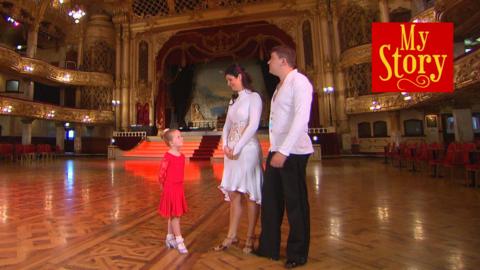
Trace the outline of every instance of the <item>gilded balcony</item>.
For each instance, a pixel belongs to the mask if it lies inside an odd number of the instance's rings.
[[[407,100],[401,93],[385,93],[373,95],[366,95],[355,97],[346,98],[346,114],[357,114],[375,111],[391,111],[411,108],[420,106],[424,104],[429,104],[449,99],[461,97],[463,100],[472,101],[477,98],[474,87],[480,85],[480,50],[476,50],[455,60],[454,65],[454,84],[455,90],[453,94],[449,93],[410,93]],[[373,101],[380,105],[378,109],[370,109]]]
[[[75,86],[84,86],[107,87],[112,88],[114,87],[114,83],[112,75],[104,73],[92,72],[86,72],[64,69],[53,66],[43,61],[35,59],[24,57],[13,51],[4,47],[0,47],[0,70],[4,70],[7,72],[13,72],[21,76],[31,78],[36,81]]]
[[[114,120],[114,115],[113,111],[90,110],[82,109],[70,108],[25,100],[0,96],[0,115],[18,116],[27,118],[49,120],[63,122],[81,123],[94,125],[101,124],[113,124]]]

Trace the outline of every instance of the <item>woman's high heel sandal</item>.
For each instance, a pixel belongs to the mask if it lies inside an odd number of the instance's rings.
[[[248,254],[252,253],[254,247],[255,237],[256,236],[251,236],[246,238],[245,245],[242,251],[246,254]]]
[[[213,248],[214,251],[223,251],[230,247],[232,245],[238,243],[238,239],[237,238],[233,238],[227,237],[221,244]]]

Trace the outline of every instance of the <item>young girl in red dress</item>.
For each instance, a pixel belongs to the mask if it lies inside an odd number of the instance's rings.
[[[158,207],[158,211],[160,215],[168,219],[168,233],[165,241],[167,248],[175,248],[182,254],[189,253],[184,243],[180,228],[180,217],[187,211],[187,207],[183,185],[184,176],[185,156],[179,151],[183,144],[183,139],[179,130],[173,129],[166,129],[163,134],[163,139],[169,147],[169,151],[165,154],[161,163],[159,179],[162,191],[160,202]]]

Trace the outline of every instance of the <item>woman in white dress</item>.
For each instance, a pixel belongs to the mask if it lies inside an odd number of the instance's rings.
[[[248,229],[244,249],[244,253],[249,253],[253,250],[255,228],[259,213],[259,207],[261,203],[261,189],[263,181],[262,160],[262,153],[256,133],[260,121],[262,109],[262,101],[260,95],[252,90],[250,77],[241,66],[235,64],[228,67],[225,72],[227,83],[235,93],[230,101],[222,137],[224,154],[224,168],[222,180],[219,189],[224,193],[226,201],[230,201],[230,211],[229,228],[227,236],[221,244],[213,249],[217,251],[222,251],[238,241],[237,232],[242,210],[242,197],[246,198],[248,213]]]

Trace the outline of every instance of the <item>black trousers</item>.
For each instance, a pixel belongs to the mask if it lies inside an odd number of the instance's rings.
[[[286,206],[288,220],[290,228],[287,245],[287,259],[299,261],[306,261],[308,256],[310,237],[310,220],[309,207],[306,184],[306,166],[308,161],[309,155],[290,155],[286,160],[283,168],[274,168],[269,164],[274,152],[270,152],[267,159],[262,190],[261,221],[261,231],[259,248],[257,252],[263,256],[275,259],[279,259],[281,236],[281,227],[284,211]]]

